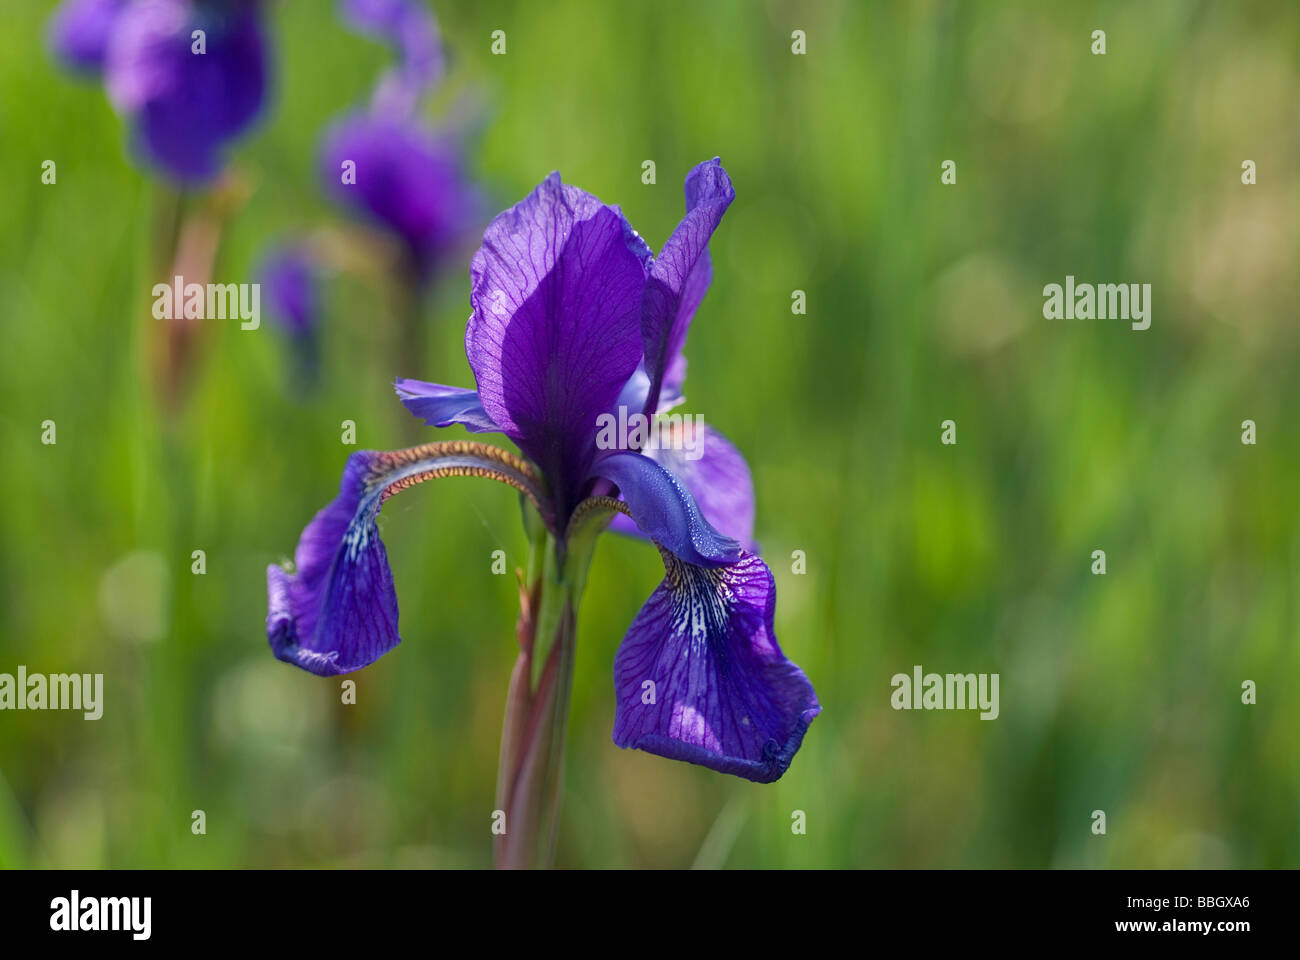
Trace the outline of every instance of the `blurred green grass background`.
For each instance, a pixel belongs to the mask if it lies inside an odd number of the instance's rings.
[[[766,787],[612,746],[612,657],[627,626],[662,574],[653,549],[612,535],[602,539],[581,616],[558,863],[562,866],[899,867],[1275,867],[1300,865],[1300,530],[1296,264],[1300,253],[1300,6],[1271,3],[438,3],[452,70],[438,109],[472,94],[484,124],[469,161],[495,212],[517,200],[550,170],[616,204],[656,248],[682,215],[681,178],[695,162],[720,154],[738,193],[712,244],[716,278],[689,336],[688,408],[729,435],[750,460],[758,496],[757,536],[778,581],[777,637],[813,681],[824,708],[784,780]],[[149,383],[151,236],[156,187],[126,156],[123,127],[98,88],[62,73],[42,43],[48,3],[16,3],[0,36],[0,219],[0,672],[103,672],[105,715],[0,712],[0,866],[485,866],[516,602],[514,579],[489,574],[492,550],[524,563],[515,498],[490,484],[443,480],[391,500],[380,519],[398,585],[404,643],[359,675],[357,706],[341,706],[338,686],[273,660],[265,643],[265,565],[289,555],[305,522],[334,495],[344,458],[339,422],[358,423],[358,449],[409,444],[413,430],[389,385],[394,374],[472,386],[463,351],[471,245],[445,269],[422,310],[428,349],[394,371],[394,324],[370,289],[343,276],[329,284],[322,391],[300,391],[276,330],[211,329],[179,420],[168,426]],[[340,220],[316,182],[316,139],[328,121],[366,98],[388,54],[342,28],[330,4],[297,0],[274,8],[276,97],[234,161],[255,192],[224,233],[215,278],[249,282],[261,252],[288,233]],[[1041,288],[1070,274],[1082,281],[1152,283],[1153,326],[1140,334],[1121,321],[1044,321]],[[892,711],[890,677],[917,664],[929,671],[1001,673],[1001,715]],[[940,421],[957,421],[958,445],[940,446]],[[1106,29],[1108,54],[1090,56],[1091,30]],[[506,30],[508,55],[489,55],[492,30]],[[1107,550],[1108,575],[1090,575],[1092,550]],[[44,159],[58,161],[58,185],[39,184]],[[940,186],[940,163],[956,161],[958,185]],[[40,444],[42,420],[57,421],[58,445]],[[807,56],[790,55],[794,28],[807,31]],[[792,290],[807,291],[808,315],[791,315]],[[207,575],[190,575],[193,549],[207,551]],[[1108,835],[1092,836],[1092,810],[1106,810]],[[1242,160],[1258,164],[1258,185],[1241,185]],[[1245,418],[1258,423],[1258,445],[1239,442]],[[206,811],[207,836],[190,834],[193,809]],[[793,810],[807,812],[807,836],[791,835]],[[1258,705],[1240,703],[1245,679],[1258,683]],[[657,162],[657,185],[640,183],[643,160]],[[791,574],[792,551],[806,551],[807,575]]]

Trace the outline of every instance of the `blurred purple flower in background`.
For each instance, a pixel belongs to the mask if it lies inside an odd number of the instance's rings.
[[[386,40],[397,53],[398,63],[380,78],[368,108],[351,113],[333,124],[324,136],[320,154],[321,176],[332,197],[345,209],[389,230],[400,240],[407,258],[406,268],[417,285],[427,279],[443,253],[465,237],[481,205],[477,193],[464,175],[459,139],[452,134],[435,132],[419,119],[419,108],[445,73],[438,26],[430,10],[408,0],[340,0],[342,18],[360,32]]]
[[[66,0],[53,14],[49,23],[50,42],[54,51],[67,66],[88,73],[97,73],[103,66],[110,31],[120,12],[127,6],[128,0]]]
[[[465,175],[460,133],[433,129],[419,115],[446,72],[437,20],[424,5],[408,0],[339,0],[338,11],[344,23],[357,32],[384,41],[395,53],[396,61],[378,80],[367,104],[336,119],[322,135],[317,168],[327,194],[343,209],[378,231],[354,229],[330,232],[327,242],[308,244],[296,241],[283,259],[274,254],[266,261],[277,269],[269,276],[285,299],[282,310],[288,317],[298,297],[293,288],[307,289],[326,264],[381,280],[382,291],[390,300],[397,328],[393,343],[399,358],[422,358],[424,345],[421,299],[435,270],[471,233],[483,205],[478,192]],[[319,310],[298,309],[296,322],[310,328],[318,321]],[[301,355],[308,341],[297,327],[293,349]],[[292,263],[297,275],[286,272]]]
[[[398,65],[381,78],[373,99],[377,108],[387,113],[410,113],[424,94],[432,90],[442,80],[445,70],[445,61],[436,20],[426,8],[409,0],[340,0],[341,17],[358,32],[376,37],[389,43],[398,55]]]
[[[188,185],[212,180],[224,166],[223,147],[250,127],[265,100],[268,75],[268,60],[261,19],[261,0],[67,0],[50,19],[50,43],[55,53],[69,68],[100,75],[112,105],[132,122],[134,147],[149,165]]]
[[[477,197],[463,175],[459,145],[411,120],[402,120],[375,113],[356,113],[335,124],[326,135],[321,152],[321,172],[332,194],[344,208],[387,227],[401,242],[415,280],[424,281],[440,261],[442,255],[462,240],[479,206]],[[339,173],[348,160],[355,164],[355,183],[342,183]]]
[[[48,42],[55,56],[72,71],[99,78],[114,109],[128,121],[132,154],[161,177],[154,178],[156,271],[159,277],[184,276],[188,282],[204,284],[211,277],[225,224],[249,197],[247,181],[225,171],[229,144],[249,129],[261,111],[267,95],[269,59],[263,24],[264,0],[65,0],[48,20]],[[198,323],[181,316],[170,316],[156,329],[156,335],[142,340],[162,409],[175,414],[193,379],[203,334]]]
[[[305,247],[285,246],[277,249],[264,259],[259,274],[272,318],[292,336],[302,336],[311,332],[316,325],[318,305],[316,258]]]
[[[269,318],[287,333],[298,370],[298,380],[307,387],[317,380],[319,373],[319,340],[318,336],[320,305],[320,259],[306,244],[280,246],[264,257],[257,272]]]

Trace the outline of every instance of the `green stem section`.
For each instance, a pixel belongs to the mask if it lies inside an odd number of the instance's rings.
[[[498,773],[497,810],[504,814],[504,831],[495,836],[495,857],[498,868],[548,868],[553,862],[562,795],[563,765],[576,642],[577,613],[596,537],[612,515],[612,510],[591,514],[588,519],[558,540],[537,523],[533,530],[527,579],[521,576],[520,613],[516,630],[520,651],[510,680]]]
[[[563,574],[553,539],[547,536],[544,568],[528,590],[521,589],[521,609],[516,631],[521,649],[510,682],[498,775],[497,809],[505,813],[504,832],[496,836],[496,863],[501,868],[537,868],[551,865],[560,805],[565,739],[573,669],[577,600]]]

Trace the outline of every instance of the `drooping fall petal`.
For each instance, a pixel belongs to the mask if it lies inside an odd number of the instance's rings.
[[[772,575],[760,559],[747,553],[735,564],[716,567],[693,566],[664,551],[666,576],[634,620],[616,656],[614,670],[617,705],[613,740],[618,746],[634,748],[761,782],[775,781],[786,771],[820,705],[805,674],[781,652],[773,630],[775,591]]]
[[[392,575],[375,520],[383,503],[392,494],[428,479],[450,476],[484,476],[507,483],[538,501],[535,479],[529,467],[508,451],[473,442],[451,441],[389,452],[359,451],[348,458],[336,499],[319,512],[303,531],[296,550],[292,573],[277,565],[268,566],[267,638],[276,657],[319,675],[343,674],[367,665],[399,643],[397,605]]]

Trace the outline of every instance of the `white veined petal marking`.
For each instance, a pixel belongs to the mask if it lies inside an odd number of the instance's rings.
[[[729,609],[735,598],[730,584],[725,575],[726,567],[708,568],[686,564],[665,551],[667,575],[673,599],[672,620],[674,628],[690,636],[693,649],[704,647],[712,636],[720,643],[730,629]],[[726,657],[719,660],[725,666]]]

